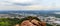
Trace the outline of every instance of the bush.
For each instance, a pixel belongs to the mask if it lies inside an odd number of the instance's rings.
[[[7,18],[0,18],[0,26],[12,26],[18,23],[18,19],[13,18],[15,19]]]
[[[54,25],[46,24],[48,26],[52,26]]]

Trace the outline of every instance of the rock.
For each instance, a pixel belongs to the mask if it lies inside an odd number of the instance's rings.
[[[33,23],[38,26],[40,26],[39,21],[34,19],[30,22]]]
[[[19,24],[14,25],[17,26],[19,26]]]
[[[42,26],[46,26],[46,22],[42,21],[41,24]]]
[[[26,20],[22,22],[21,25],[22,26],[35,26],[37,25],[33,25],[29,20]]]

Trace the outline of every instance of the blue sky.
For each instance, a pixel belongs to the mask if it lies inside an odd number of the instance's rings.
[[[60,0],[0,0],[0,10],[60,10]]]

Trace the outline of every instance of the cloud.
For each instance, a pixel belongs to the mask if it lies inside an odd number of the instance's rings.
[[[30,6],[18,6],[12,5],[14,6],[0,6],[0,10],[56,10],[56,8],[59,8],[60,8],[60,7],[54,7],[48,6],[50,7],[46,6],[34,6],[36,5]],[[60,9],[58,9],[58,10],[59,10]]]
[[[3,3],[5,5],[11,5],[9,4],[16,5],[27,6],[27,5],[31,6],[29,5],[35,5],[40,4],[35,0],[2,0],[2,2],[0,3]],[[1,4],[1,5],[2,5],[3,4]]]
[[[60,2],[59,4],[60,0],[0,0],[0,10],[55,10],[59,10],[60,6]],[[57,8],[58,8],[59,9],[57,9]]]
[[[33,4],[27,3],[29,4],[23,3],[13,3],[14,5],[25,6],[29,6]]]
[[[12,5],[12,3],[5,1],[0,1],[0,6]]]

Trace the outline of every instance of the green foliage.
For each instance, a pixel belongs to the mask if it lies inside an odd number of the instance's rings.
[[[52,26],[54,25],[46,24],[48,26]]]
[[[0,26],[10,26],[9,22],[0,22]]]
[[[18,19],[16,18],[13,19],[9,18],[0,18],[0,26],[12,26],[18,23]]]
[[[12,18],[0,18],[0,26],[14,26],[16,24],[21,24],[22,22],[22,21],[30,19],[28,18],[34,19],[38,19],[36,20],[40,21],[37,17],[29,16],[21,19],[16,18],[10,19]],[[51,26],[53,25],[47,24],[47,26]]]

